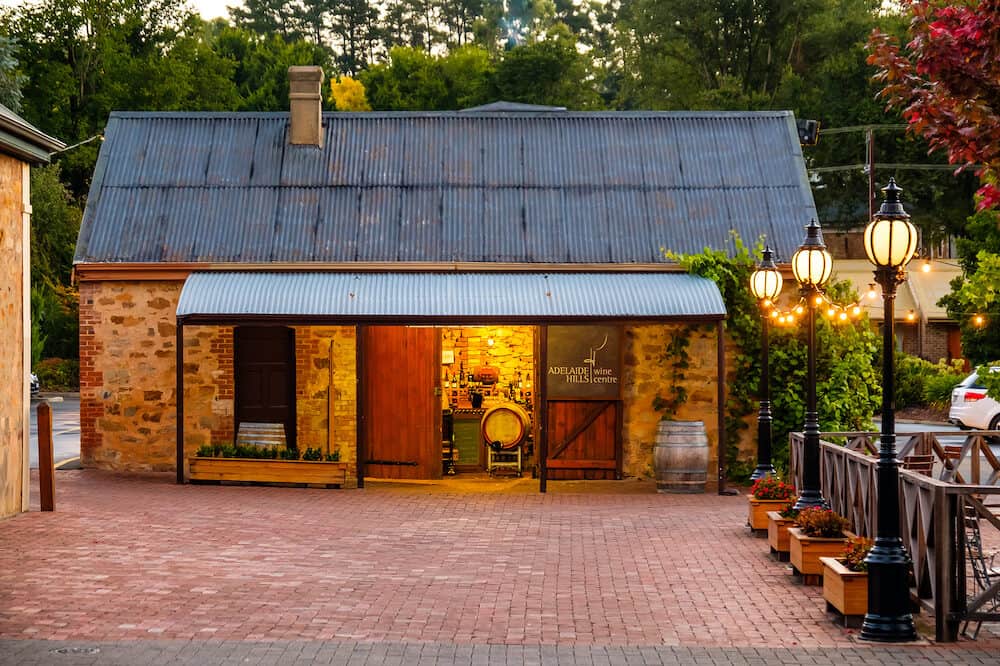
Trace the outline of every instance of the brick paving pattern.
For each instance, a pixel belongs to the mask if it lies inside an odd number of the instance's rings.
[[[237,486],[175,486],[170,475],[123,476],[94,471],[68,471],[57,474],[57,513],[33,512],[0,522],[0,663],[166,663],[172,660],[221,664],[237,653],[254,663],[843,663],[837,654],[863,654],[868,663],[996,663],[1000,641],[985,627],[979,641],[889,649],[857,641],[857,631],[835,625],[827,615],[820,588],[794,584],[787,564],[771,560],[765,540],[747,534],[745,498],[713,495],[570,492],[565,488],[608,488],[604,485],[556,485],[543,497],[527,479],[518,492],[464,492],[441,486],[370,485],[368,489],[347,491]],[[98,655],[52,653],[52,649],[99,646]],[[933,638],[922,616],[921,633]]]

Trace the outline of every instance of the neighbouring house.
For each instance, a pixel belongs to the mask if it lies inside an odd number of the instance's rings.
[[[962,358],[960,325],[937,302],[951,291],[950,282],[963,273],[956,263],[939,260],[926,261],[913,260],[908,267],[906,280],[897,289],[894,307],[895,332],[899,350],[935,363],[941,360],[950,361]],[[884,316],[880,287],[875,285],[872,264],[866,259],[835,259],[832,278],[850,281],[859,294],[861,303],[874,324],[880,326]]]
[[[3,375],[0,385],[0,519],[27,510],[29,499],[29,440],[30,306],[30,165],[48,163],[50,154],[65,147],[63,143],[45,134],[0,104],[0,231],[0,369]]]
[[[685,274],[665,259],[663,249],[686,253],[733,246],[733,233],[752,243],[762,236],[784,257],[792,256],[815,209],[791,112],[569,112],[561,108],[499,103],[457,112],[321,113],[322,72],[315,68],[291,68],[291,113],[113,113],[107,127],[76,250],[75,273],[80,289],[81,456],[84,466],[126,470],[175,470],[180,483],[189,477],[188,460],[201,446],[237,442],[259,424],[277,427],[279,441],[340,456],[359,486],[366,477],[439,478],[444,473],[492,472],[500,462],[553,479],[601,479],[651,475],[659,414],[652,407],[655,396],[670,389],[668,342],[688,336],[691,361],[682,378],[689,397],[672,418],[704,422],[710,444],[706,474],[715,483],[725,381],[724,305],[715,283]]]

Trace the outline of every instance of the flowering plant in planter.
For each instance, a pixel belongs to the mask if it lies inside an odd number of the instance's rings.
[[[874,540],[864,537],[857,536],[849,539],[843,553],[843,558],[845,566],[852,571],[859,572],[867,571],[867,566],[865,559],[874,544]]]
[[[793,520],[796,520],[799,514],[800,510],[796,509],[794,500],[790,499],[779,512],[782,518]]]
[[[787,500],[794,496],[795,491],[793,486],[785,483],[773,476],[768,476],[756,480],[751,488],[751,495],[754,499],[765,500]]]
[[[796,524],[806,536],[826,538],[839,538],[844,536],[844,531],[848,526],[848,520],[831,510],[818,507],[810,507],[801,510],[796,520]]]

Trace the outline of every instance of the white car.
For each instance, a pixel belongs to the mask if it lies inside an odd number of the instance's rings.
[[[987,389],[978,379],[978,374],[975,371],[954,388],[952,392],[949,414],[949,422],[965,429],[990,430],[1000,430],[1000,403],[987,396]],[[990,372],[1000,372],[1000,367],[991,367]]]

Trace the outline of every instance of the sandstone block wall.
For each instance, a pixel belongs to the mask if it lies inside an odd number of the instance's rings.
[[[653,401],[658,394],[666,397],[672,380],[669,362],[662,359],[664,350],[672,338],[683,333],[684,325],[651,325],[626,326],[624,339],[623,398],[623,472],[625,476],[653,477],[653,450],[659,421],[667,416],[653,408]],[[717,346],[715,325],[699,326],[690,334],[689,363],[681,383],[687,391],[687,400],[670,419],[704,422],[708,441],[708,462],[707,476],[710,488],[717,483],[718,444],[719,438],[717,408]],[[750,429],[745,429],[740,447],[743,456],[755,455]],[[727,340],[726,346],[727,372],[732,376],[734,352]]]
[[[356,327],[351,326],[332,326],[328,327],[295,327],[296,353],[296,374],[297,428],[298,446],[302,452],[308,447],[319,448],[325,453],[340,452],[340,461],[348,464],[347,487],[357,487],[357,415]]]
[[[0,372],[0,492],[0,519],[22,511],[24,495],[24,443],[28,426],[26,419],[25,379],[29,370],[25,365],[25,324],[24,293],[30,286],[25,284],[24,275],[25,254],[28,250],[24,242],[27,204],[25,179],[27,169],[23,163],[11,157],[0,155]]]
[[[183,282],[175,281],[124,282],[120,281],[88,282],[80,283],[81,353],[81,455],[85,466],[132,471],[164,471],[176,469],[176,307]],[[356,482],[356,346],[354,326],[342,327],[296,327],[297,432],[301,451],[308,446],[341,451],[341,460],[349,463],[348,484]],[[184,326],[185,454],[191,456],[204,444],[234,442],[235,404],[234,377],[234,330],[231,326]],[[333,372],[333,437],[328,435],[331,406],[328,400],[332,364]]]
[[[81,452],[85,465],[122,470],[173,470],[175,462],[175,313],[182,283],[178,281],[138,282],[81,282]],[[356,480],[357,385],[356,330],[353,326],[295,327],[297,426],[300,449],[311,447],[340,452],[341,460],[349,464],[349,484]],[[190,456],[203,444],[232,441],[234,420],[233,335],[232,327],[186,326],[184,338],[185,414],[186,452]],[[623,382],[623,471],[626,476],[650,477],[657,425],[663,415],[652,408],[653,398],[669,390],[669,364],[661,358],[668,341],[686,328],[682,325],[643,325],[625,326]],[[520,372],[526,387],[533,378],[535,327],[445,328],[441,348],[454,350],[456,363],[442,369],[452,374],[462,362],[467,370],[483,365],[499,366],[503,386]],[[709,440],[708,480],[715,481],[717,443],[716,334],[714,326],[702,326],[690,333],[690,367],[684,371],[688,400],[673,418],[704,421]],[[752,456],[752,428],[745,431],[744,455]],[[495,333],[492,348],[485,341]]]

